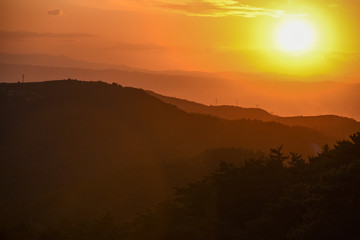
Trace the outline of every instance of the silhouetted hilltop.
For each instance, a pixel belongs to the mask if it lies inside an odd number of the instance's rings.
[[[229,120],[250,119],[265,121],[272,121],[291,126],[300,126],[310,128],[321,132],[326,135],[340,139],[346,138],[351,134],[360,130],[360,123],[353,119],[334,115],[306,116],[282,117],[273,115],[262,109],[258,108],[244,108],[236,106],[230,106],[226,105],[220,106],[210,106],[182,99],[160,95],[151,91],[147,91],[147,93],[161,100],[166,103],[172,104],[185,111],[191,113],[197,113],[206,114]]]
[[[6,113],[2,120],[7,122],[7,128],[26,126],[31,123],[42,124],[48,124],[43,126],[58,130],[56,124],[69,124],[59,127],[81,127],[77,132],[87,127],[95,134],[106,135],[107,141],[120,139],[124,138],[126,142],[121,141],[128,151],[131,140],[136,140],[136,146],[130,147],[130,149],[141,147],[142,139],[151,140],[144,145],[151,144],[152,151],[158,147],[168,146],[169,148],[161,149],[161,156],[168,150],[175,149],[184,155],[192,155],[213,147],[240,146],[246,148],[267,150],[269,147],[287,142],[287,147],[300,152],[309,154],[313,152],[313,144],[321,145],[330,141],[320,134],[305,128],[289,127],[276,123],[246,120],[228,121],[208,116],[183,112],[173,105],[167,104],[147,94],[143,90],[112,85],[101,82],[91,82],[69,81],[68,80],[37,83],[13,84],[1,84],[1,109]],[[126,132],[118,135],[114,134],[120,129]],[[125,138],[127,134],[132,135],[130,139]],[[110,135],[107,135],[103,131],[109,131]],[[95,128],[99,128],[99,132],[95,132]],[[22,125],[16,125],[17,120]],[[283,137],[290,140],[284,141]],[[147,145],[143,150],[148,149]],[[94,139],[95,143],[99,139]]]
[[[206,174],[203,169],[208,164],[207,157],[199,158],[204,160],[190,160],[195,156],[206,150],[215,148],[234,149],[240,148],[266,151],[270,148],[285,144],[284,149],[312,155],[323,145],[334,141],[311,129],[285,126],[278,123],[249,120],[230,121],[204,115],[187,113],[172,105],[167,104],[139,89],[123,87],[116,84],[111,85],[101,82],[85,82],[69,80],[36,83],[0,84],[0,168],[0,220],[7,222],[27,221],[36,224],[49,223],[69,218],[74,219],[96,216],[107,211],[113,212],[117,218],[125,219],[167,197],[173,187]],[[251,157],[260,155],[250,150],[235,151],[229,155]]]
[[[230,120],[249,119],[255,119],[265,121],[273,120],[275,116],[262,109],[258,108],[244,108],[236,106],[223,105],[219,106],[210,106],[190,101],[173,97],[169,97],[161,95],[151,91],[147,91],[147,93],[161,100],[166,103],[172,104],[185,111],[191,113],[196,113],[212,115],[221,118]]]

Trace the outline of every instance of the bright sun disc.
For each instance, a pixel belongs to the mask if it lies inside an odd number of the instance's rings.
[[[302,52],[310,50],[315,42],[315,33],[313,27],[307,22],[298,20],[294,21],[287,22],[280,26],[276,35],[276,41],[279,48],[285,51],[294,52]]]

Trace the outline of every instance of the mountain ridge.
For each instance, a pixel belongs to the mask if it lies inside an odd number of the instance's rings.
[[[286,117],[274,115],[261,108],[245,108],[237,106],[223,105],[215,106],[202,104],[187,100],[178,98],[165,96],[151,91],[145,91],[149,94],[167,103],[172,104],[187,112],[206,114],[229,120],[249,119],[265,121],[271,121],[290,126],[299,126],[314,129],[330,136],[335,137],[338,139],[345,139],[351,134],[360,130],[360,123],[354,119],[336,115],[301,116],[292,116]]]
[[[215,104],[216,98],[219,105],[231,105],[237,102],[244,107],[260,106],[273,114],[290,116],[299,115],[331,114],[351,117],[355,119],[360,119],[359,110],[360,96],[358,93],[360,89],[360,84],[339,83],[318,82],[314,83],[306,82],[286,82],[252,81],[252,79],[224,79],[214,76],[170,75],[159,72],[148,72],[120,70],[113,69],[104,70],[68,67],[52,67],[8,64],[0,63],[0,82],[15,82],[22,81],[22,74],[25,74],[25,82],[47,81],[57,79],[85,79],[89,81],[105,80],[110,83],[114,82],[123,85],[150,90],[160,94],[189,100],[209,105]]]

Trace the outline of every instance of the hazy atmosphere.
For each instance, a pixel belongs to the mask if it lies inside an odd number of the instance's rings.
[[[260,240],[359,239],[360,163],[360,3],[354,0],[77,0],[0,0],[0,239],[55,240],[59,239],[190,240],[217,240],[256,239]]]

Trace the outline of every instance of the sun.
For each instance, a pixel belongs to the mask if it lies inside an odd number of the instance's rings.
[[[314,47],[316,40],[316,32],[312,24],[304,20],[291,20],[283,23],[279,26],[276,32],[275,41],[278,48],[284,51],[296,53],[300,53],[305,52],[310,50]]]

